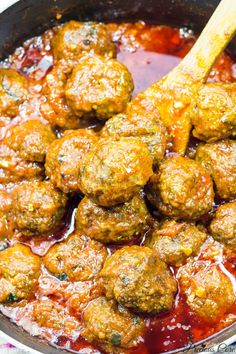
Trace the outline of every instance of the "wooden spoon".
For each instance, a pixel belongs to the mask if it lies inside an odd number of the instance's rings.
[[[212,67],[218,57],[236,32],[236,0],[222,0],[199,37],[195,44],[179,65],[172,70],[169,74],[142,93],[138,94],[128,107],[128,111],[143,109],[156,111],[160,116],[163,122],[166,126],[169,132],[172,144],[172,150],[182,155],[185,153],[188,142],[191,129],[190,110],[190,105],[200,85],[205,82]]]

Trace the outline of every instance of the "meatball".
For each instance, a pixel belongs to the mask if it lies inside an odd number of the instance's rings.
[[[68,60],[74,60],[78,61],[82,55],[87,54],[85,53],[98,54],[107,57],[114,57],[116,54],[116,49],[114,44],[113,44],[104,24],[100,23],[91,23],[93,22],[82,23],[74,21],[69,21],[58,29],[53,37],[51,41],[54,59],[57,60],[63,59]]]
[[[44,81],[42,91],[42,101],[40,106],[40,110],[44,118],[49,122],[52,127],[58,127],[64,129],[74,129],[78,128],[79,124],[79,120],[72,111],[68,105],[66,100],[65,93],[65,84],[72,70],[63,60],[56,65],[53,68],[47,75]]]
[[[83,162],[81,169],[81,189],[84,194],[100,205],[109,207],[130,200],[146,183],[152,174],[152,159],[146,144],[135,138],[122,138],[116,141],[104,139],[100,140],[87,155]]]
[[[214,142],[214,141],[236,135],[236,112],[235,108],[236,102],[236,84],[218,83],[212,83],[201,86],[196,96],[196,101],[193,102],[192,122],[194,126],[193,135],[199,139],[208,142]]]
[[[14,212],[15,216],[14,220],[15,226],[21,233],[27,236],[31,236],[45,234],[51,232],[60,226],[62,222],[62,219],[65,213],[65,209],[67,198],[60,190],[54,188],[50,181],[31,181],[23,184],[14,190],[15,196],[15,203]]]
[[[78,117],[89,115],[96,115],[97,118],[102,119],[108,119],[113,115],[121,112],[125,110],[126,106],[130,99],[133,88],[133,82],[131,74],[126,67],[115,59],[108,60],[98,56],[88,56],[81,59],[79,63],[73,70],[66,84],[65,90],[65,94],[68,103]]]
[[[0,302],[5,303],[11,303],[23,299],[27,299],[31,297],[38,283],[38,279],[40,274],[40,267],[41,265],[39,256],[34,255],[28,247],[20,244],[15,244],[15,245],[4,250],[0,252]]]
[[[235,297],[233,285],[230,279],[221,269],[217,264],[210,264],[207,262],[190,260],[179,272],[179,278],[181,287],[187,297],[187,303],[194,312],[199,316],[203,318],[207,321],[216,321],[235,303]]]
[[[44,175],[44,168],[43,164],[37,162],[27,161],[23,159],[19,156],[19,152],[12,149],[3,142],[0,145],[0,184],[4,184],[12,182],[19,182],[23,180],[41,179]]]
[[[19,152],[19,155],[23,160],[35,162],[44,162],[46,154],[48,150],[49,146],[56,137],[50,127],[36,120],[27,121],[18,126],[14,126],[8,131],[8,135],[6,139],[5,144],[14,150]]]
[[[90,342],[96,342],[101,345],[105,346],[109,353],[113,353],[114,347],[126,348],[135,347],[140,342],[142,333],[143,333],[145,326],[145,322],[139,317],[129,312],[124,308],[116,304],[113,300],[109,300],[104,297],[99,297],[89,303],[84,312],[83,318],[84,322],[84,329],[81,334],[85,338]]]
[[[199,146],[196,153],[196,160],[204,166],[209,172],[212,176],[216,188],[216,192],[220,198],[232,199],[236,197],[236,158],[235,160],[236,152],[236,141],[232,140],[224,140],[218,142],[202,145]]]
[[[76,217],[76,227],[90,237],[103,243],[126,242],[147,230],[147,221],[149,214],[145,203],[139,194],[138,194],[129,201],[120,205],[108,208],[99,206],[85,196],[78,206]]]
[[[177,290],[176,282],[169,270],[164,262],[160,260],[155,250],[146,247],[134,246],[126,246],[117,251],[107,259],[100,274],[106,295],[109,300],[113,298],[122,305],[137,311],[151,314],[155,314],[169,310],[172,308],[174,301],[174,296]]]
[[[3,116],[15,117],[18,113],[18,108],[21,103],[25,100],[27,95],[28,83],[26,78],[21,75],[16,71],[11,69],[5,69],[1,68],[0,71],[0,115]]]
[[[159,118],[154,113],[148,112],[133,112],[135,113],[124,114],[120,114],[113,117],[107,121],[102,131],[102,137],[110,137],[114,138],[118,136],[121,137],[137,137],[148,146],[151,156],[153,159],[154,165],[158,165],[164,156],[167,143],[167,131],[165,127]]]
[[[165,215],[179,219],[198,219],[210,210],[214,201],[214,197],[213,184],[210,175],[206,169],[198,163],[188,158],[180,157],[173,157],[166,160],[161,164],[159,172],[151,177],[148,189],[148,198],[153,205],[159,209],[159,211]]]
[[[153,233],[151,238],[146,241],[146,246],[153,248],[157,251],[159,257],[165,262],[170,265],[178,266],[185,262],[189,256],[196,256],[199,251],[201,246],[206,239],[207,236],[205,232],[200,231],[194,224],[186,223],[179,223],[175,221],[165,221],[160,230],[155,230]]]
[[[11,212],[13,205],[13,201],[10,193],[7,192],[3,190],[0,191],[0,250],[2,245],[5,243],[1,243],[1,241],[3,241],[7,238],[12,235],[13,232],[12,227],[12,217]]]
[[[89,280],[96,276],[100,271],[107,256],[107,252],[105,247],[97,241],[92,240],[86,236],[77,234],[72,234],[68,239],[53,246],[48,252],[44,258],[44,263],[47,269],[53,274],[60,278],[61,274],[71,281],[82,281]]]
[[[227,203],[217,208],[215,216],[210,225],[210,231],[215,240],[216,240],[224,244],[230,248],[234,251],[236,251],[236,202],[230,202],[232,203]]]
[[[33,303],[33,319],[37,322],[40,327],[44,327],[49,328],[55,330],[61,330],[68,335],[72,334],[73,330],[79,329],[80,325],[76,319],[69,315],[63,306],[49,299],[39,300]]]
[[[63,137],[54,141],[50,146],[49,150],[46,157],[46,162],[45,166],[46,170],[46,175],[50,177],[52,183],[64,192],[67,193],[80,190],[80,175],[81,163],[87,153],[91,149],[92,145],[96,143],[98,139],[95,133],[91,130],[86,130],[80,129],[68,133]]]

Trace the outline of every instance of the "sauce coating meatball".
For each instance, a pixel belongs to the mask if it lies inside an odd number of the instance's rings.
[[[47,75],[43,83],[42,94],[42,101],[40,106],[40,110],[44,118],[49,122],[52,127],[59,127],[63,129],[74,129],[78,128],[79,124],[79,120],[72,111],[70,107],[68,106],[65,95],[65,88],[66,82],[72,69],[67,64],[65,61],[61,61],[57,63]]]
[[[153,205],[159,209],[159,211],[165,215],[179,219],[197,219],[204,215],[211,209],[214,199],[213,184],[210,175],[206,169],[198,163],[188,158],[180,157],[173,157],[164,161],[161,165],[158,173],[151,177],[148,189],[148,198]]]
[[[193,103],[192,122],[194,126],[193,135],[199,139],[207,142],[211,142],[236,135],[236,112],[235,108],[236,102],[236,84],[228,84],[219,82],[219,83],[204,84],[199,90]]]
[[[215,184],[217,194],[222,198],[230,199],[236,197],[236,158],[235,160],[236,152],[236,141],[232,140],[224,140],[218,142],[202,145],[198,147],[196,154],[196,160],[204,166],[211,174]]]
[[[23,299],[27,299],[34,295],[33,294],[38,283],[38,279],[40,274],[40,264],[41,266],[40,258],[32,253],[30,249],[26,246],[19,244],[17,244],[0,252],[0,302],[5,303],[11,303]]]
[[[84,194],[100,205],[109,207],[130,200],[146,183],[152,174],[152,159],[146,144],[135,138],[122,138],[116,141],[104,139],[100,140],[87,155],[83,162],[81,170],[81,189]]]
[[[165,127],[159,118],[154,113],[148,112],[144,112],[140,111],[131,113],[129,109],[128,114],[120,114],[113,117],[107,121],[102,131],[102,137],[133,137],[137,137],[148,146],[154,165],[158,165],[164,156],[167,143],[167,131]]]
[[[50,181],[33,181],[31,182],[27,182],[18,187],[14,192],[15,193],[14,222],[16,228],[24,235],[29,236],[39,235],[48,233],[54,230],[60,226],[65,212],[65,208],[67,200],[66,196],[59,190],[54,188],[54,187]]]
[[[57,29],[56,33],[53,37],[51,41],[54,59],[58,60],[62,59],[71,60],[79,60],[81,56],[87,53],[98,54],[110,58],[116,56],[116,50],[115,46],[112,42],[108,32],[105,25],[101,23],[97,23],[89,22],[84,23],[75,21],[69,21],[62,26]]]
[[[53,274],[60,278],[62,274],[71,281],[83,281],[92,279],[99,273],[107,256],[107,252],[105,247],[97,241],[92,240],[86,236],[77,234],[73,234],[66,240],[57,244],[50,248],[43,261],[47,269]]]
[[[37,322],[40,327],[44,327],[56,330],[62,331],[68,335],[72,334],[73,330],[79,329],[80,325],[78,321],[67,313],[66,309],[61,305],[49,299],[39,300],[33,303],[33,319]]]
[[[207,236],[205,232],[200,231],[194,224],[186,223],[179,223],[175,221],[166,221],[162,225],[160,230],[155,230],[152,235],[150,239],[147,239],[146,246],[153,248],[156,250],[160,258],[165,262],[170,265],[178,266],[185,262],[189,256],[196,256],[199,251],[201,246],[206,239]]]
[[[232,203],[227,203],[217,208],[215,216],[210,225],[210,231],[215,240],[216,240],[224,244],[230,248],[234,251],[236,251],[236,202],[230,202]]]
[[[1,244],[1,241],[3,241],[11,236],[13,232],[12,217],[13,200],[11,194],[6,191],[0,189],[0,250],[2,245],[4,245],[4,243]]]
[[[46,162],[45,167],[46,171],[46,175],[50,177],[51,182],[58,188],[67,193],[75,191],[80,191],[80,175],[81,163],[85,156],[98,139],[95,133],[91,130],[78,129],[80,130],[70,131],[63,137],[54,141],[50,146],[48,152],[46,156]]]
[[[18,108],[20,104],[24,101],[27,95],[28,83],[26,78],[21,75],[16,71],[12,69],[5,69],[1,68],[0,71],[0,115],[3,116],[15,117],[18,113]]]
[[[3,142],[0,145],[0,183],[5,184],[12,182],[19,182],[25,180],[40,179],[44,177],[44,168],[43,164],[37,162],[27,161],[23,159],[19,156],[19,152],[12,149]]]
[[[76,217],[76,227],[90,237],[103,243],[126,242],[147,230],[147,219],[149,215],[146,205],[141,196],[138,194],[129,201],[123,204],[109,208],[101,207],[85,196],[78,206]]]
[[[131,97],[131,94],[133,90],[133,82],[131,74],[126,67],[115,59],[108,60],[98,56],[86,56],[80,60],[78,64],[74,68],[71,75],[67,81],[65,89],[65,94],[68,103],[78,117],[89,115],[96,115],[97,118],[102,119],[107,119],[116,114],[124,111]]]
[[[111,300],[109,300],[104,297],[99,297],[89,303],[84,312],[83,318],[85,327],[81,334],[85,338],[90,342],[96,342],[105,346],[109,353],[114,353],[115,347],[122,348],[126,348],[135,347],[140,342],[142,333],[143,333],[145,326],[144,321],[139,317],[129,312],[125,309]]]
[[[191,259],[180,271],[179,276],[180,284],[187,297],[187,302],[191,309],[207,321],[215,321],[233,305],[235,301],[235,295],[232,283],[230,279],[221,269],[218,265],[200,261],[195,262]]]
[[[48,150],[50,144],[57,138],[49,126],[44,124],[39,121],[35,120],[31,120],[23,123],[17,126],[12,127],[8,132],[8,135],[4,143],[14,150],[19,152],[19,156],[24,160],[35,162],[44,162],[46,154]]]
[[[117,251],[107,259],[101,272],[100,275],[105,291],[106,295],[109,299],[114,299],[124,306],[143,313],[155,314],[167,311],[172,308],[174,301],[174,296],[177,290],[177,285],[175,280],[164,262],[160,260],[155,250],[146,247],[134,246],[126,246]]]

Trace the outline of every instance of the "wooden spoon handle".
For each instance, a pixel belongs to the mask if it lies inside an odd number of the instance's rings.
[[[221,53],[236,32],[236,0],[222,0],[218,6],[204,29],[193,47],[181,62],[168,76],[168,81],[178,81],[182,78],[188,76],[192,82],[204,82],[217,58]]]

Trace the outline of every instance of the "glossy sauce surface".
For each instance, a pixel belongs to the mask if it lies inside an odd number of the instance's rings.
[[[196,38],[186,29],[174,29],[163,26],[150,26],[142,23],[134,24],[107,24],[108,28],[114,41],[119,48],[118,59],[128,67],[134,79],[135,87],[134,95],[143,90],[162,77],[178,64],[181,59],[189,51]],[[207,324],[193,313],[186,304],[184,295],[179,293],[176,300],[174,309],[169,313],[147,319],[147,327],[141,344],[136,348],[125,352],[131,354],[155,354],[172,350],[190,345],[211,335],[236,321],[236,307],[232,308],[229,314],[225,315],[214,325]],[[0,133],[1,137],[7,133],[8,125],[17,124],[28,116],[36,116],[42,119],[38,113],[38,95],[43,77],[49,72],[52,65],[52,56],[50,50],[49,39],[53,32],[49,31],[43,38],[39,37],[26,43],[23,47],[18,49],[14,55],[4,65],[17,69],[32,80],[32,98],[27,106],[22,106],[20,117],[14,119],[10,122],[4,120],[0,122],[2,126]],[[53,345],[70,349],[79,353],[104,353],[79,337],[79,329],[71,340],[60,333],[48,329],[41,332],[38,328],[31,326],[30,305],[24,304],[16,305],[10,308],[1,306],[3,313],[10,317],[16,322],[34,335],[39,335],[51,341]],[[65,221],[65,226],[56,234],[30,240],[19,237],[20,242],[30,245],[34,253],[43,256],[51,245],[67,237],[74,229],[74,213],[80,197],[74,197],[71,201]],[[65,295],[70,287],[70,295],[75,293],[83,284],[62,282],[48,274],[44,268],[41,277],[37,296],[46,296],[57,301],[66,306]],[[199,259],[204,259],[204,255],[208,254],[211,261],[217,263],[220,268],[235,281],[236,271],[236,260],[232,254],[226,252],[209,237],[202,249]],[[234,61],[225,52],[217,62],[209,77],[209,81],[219,81],[232,82],[236,80]],[[188,153],[192,155],[198,142],[195,138],[191,143]],[[84,284],[85,294],[93,292],[94,284]],[[91,120],[89,127],[100,127],[96,120]],[[69,311],[79,319],[82,313],[75,313],[73,306]],[[207,215],[203,221],[207,225],[213,215]],[[113,252],[116,247],[110,246],[108,252]],[[179,269],[172,269],[176,276]],[[142,241],[137,239],[135,243],[139,243]],[[213,256],[215,249],[217,256]],[[220,199],[219,204],[223,203]]]

